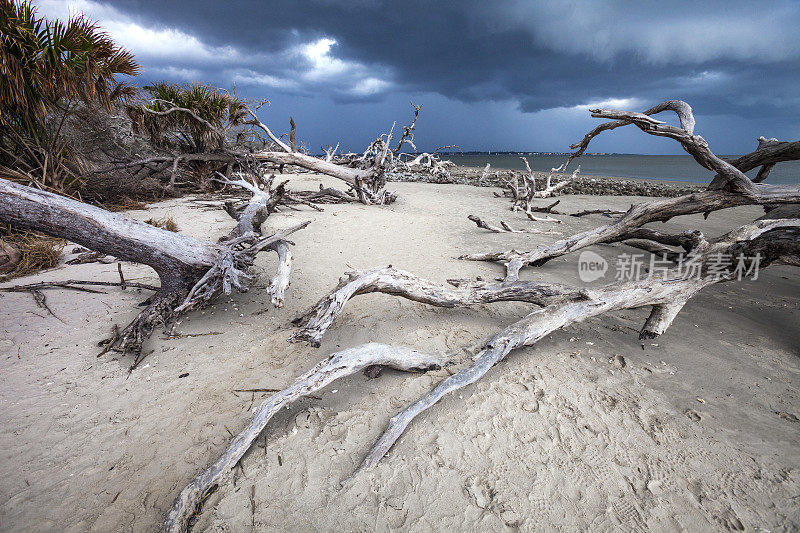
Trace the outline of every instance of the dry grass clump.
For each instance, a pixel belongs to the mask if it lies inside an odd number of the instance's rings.
[[[178,232],[178,227],[173,218],[171,216],[158,219],[153,218],[143,221],[146,223],[159,228],[169,231],[174,232]]]
[[[106,210],[114,212],[132,210],[143,210],[147,208],[147,204],[141,201],[132,199],[126,197],[118,200],[111,204],[105,206]]]
[[[65,244],[65,240],[44,235],[39,233],[19,230],[7,225],[1,225],[0,230],[0,279],[5,280],[30,275],[42,270],[52,268],[58,265],[59,259]]]

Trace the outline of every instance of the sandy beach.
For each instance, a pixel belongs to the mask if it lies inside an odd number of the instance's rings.
[[[457,260],[464,253],[532,247],[606,223],[607,218],[557,216],[563,224],[532,223],[485,187],[390,182],[399,199],[390,206],[328,205],[322,213],[305,208],[271,215],[264,231],[313,220],[308,228],[293,235],[295,266],[284,309],[270,307],[265,289],[276,258],[258,257],[261,276],[250,292],[220,299],[209,309],[184,317],[169,340],[158,330],[145,345],[146,360],[129,375],[130,361],[109,353],[99,357],[98,341],[135,316],[148,291],[109,289],[100,294],[47,290],[51,317],[25,293],[0,293],[0,531],[151,531],[159,528],[173,499],[192,478],[218,457],[267,393],[232,392],[252,388],[281,389],[329,353],[370,341],[397,344],[449,356],[455,365],[422,375],[387,371],[374,380],[360,374],[338,381],[315,397],[303,399],[275,417],[230,482],[209,497],[194,531],[309,530],[385,531],[476,530],[718,530],[779,531],[800,529],[800,274],[788,267],[770,267],[754,281],[713,285],[689,302],[665,335],[643,345],[636,336],[649,310],[642,309],[605,315],[555,333],[531,348],[517,350],[480,381],[448,397],[417,419],[379,466],[340,485],[354,470],[396,412],[467,361],[484,338],[518,319],[530,306],[501,302],[469,309],[440,309],[384,295],[355,297],[316,349],[285,341],[294,330],[289,321],[329,292],[346,270],[392,265],[432,280],[502,276],[501,265]],[[139,220],[172,215],[182,233],[213,241],[234,225],[225,212],[185,198],[150,205],[147,210],[128,213]],[[684,217],[655,227],[669,231],[698,228],[711,237],[763,215],[758,206]],[[118,280],[117,264],[62,266],[12,283],[73,279]],[[576,253],[521,272],[523,277],[579,285]],[[566,212],[600,208],[627,209],[637,197],[564,195],[558,208]],[[496,234],[477,229],[467,216],[524,228],[552,229],[561,235]],[[157,284],[155,272],[141,265],[122,263],[127,279]],[[303,173],[291,176],[291,187],[313,189],[336,180]],[[628,248],[618,245],[591,248],[609,261]]]

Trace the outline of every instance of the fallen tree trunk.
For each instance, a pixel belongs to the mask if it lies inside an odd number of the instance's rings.
[[[435,357],[407,348],[372,343],[333,353],[297,379],[293,385],[277,393],[261,404],[252,420],[244,430],[234,438],[225,453],[208,468],[192,480],[176,499],[168,513],[163,528],[163,532],[179,532],[186,531],[193,516],[199,512],[199,504],[222,483],[262,432],[271,418],[282,408],[325,387],[337,379],[348,376],[373,365],[379,365],[406,371],[425,371],[440,368],[444,363]]]
[[[122,162],[99,171],[105,172],[126,168],[156,164],[161,171],[171,164],[169,188],[174,188],[179,164],[198,161],[215,162],[225,165],[225,175],[229,176],[234,167],[243,168],[254,162],[266,162],[276,165],[281,169],[288,164],[344,180],[356,194],[360,202],[367,204],[389,204],[396,199],[394,194],[384,190],[386,182],[384,174],[393,157],[388,157],[388,144],[391,140],[391,133],[381,137],[370,146],[379,148],[371,161],[365,155],[360,159],[361,169],[335,164],[331,152],[323,159],[299,151],[295,138],[296,126],[292,118],[289,145],[273,133],[269,127],[258,119],[256,112],[266,101],[262,101],[254,110],[244,104],[240,111],[245,116],[250,116],[240,124],[260,130],[267,136],[271,148],[253,153],[248,148],[231,144],[226,140],[231,137],[230,124],[219,128],[192,110],[181,107],[170,101],[154,99],[144,105],[129,108],[134,112],[162,117],[169,115],[179,115],[193,120],[217,139],[220,145],[212,152],[190,153],[177,153],[148,158],[132,162]],[[405,143],[412,143],[414,126],[420,107],[416,105],[414,123],[405,127],[397,151]],[[147,107],[154,102],[168,107],[161,112]],[[266,141],[259,135],[258,140]]]
[[[498,261],[503,263],[507,270],[506,279],[511,280],[517,279],[519,271],[524,265],[540,266],[555,257],[559,257],[594,244],[617,242],[635,237],[631,235],[647,222],[666,221],[676,216],[709,212],[741,205],[759,205],[777,203],[800,203],[800,186],[779,196],[768,194],[743,194],[721,191],[704,191],[685,196],[658,200],[632,206],[625,215],[613,223],[583,232],[549,245],[542,246],[530,252],[522,252],[514,250],[462,255],[460,259],[476,261]]]
[[[286,236],[306,226],[308,222],[301,224],[272,236],[264,237],[254,231],[217,245],[134,220],[120,213],[114,213],[68,198],[22,185],[0,178],[0,221],[69,240],[90,249],[124,260],[148,265],[156,271],[160,280],[160,290],[150,299],[147,307],[114,339],[114,348],[124,352],[141,353],[142,343],[157,325],[166,323],[175,318],[177,312],[205,305],[222,292],[229,294],[232,288],[242,291],[247,290],[243,281],[251,278],[248,271],[257,253],[285,241]]]
[[[376,204],[391,203],[387,191],[382,194],[378,191],[371,190],[371,184],[377,179],[378,171],[374,169],[361,169],[348,167],[340,165],[298,152],[286,152],[266,151],[254,153],[253,157],[259,160],[281,165],[295,165],[311,171],[320,173],[334,177],[344,181],[356,191],[364,190],[369,201]]]

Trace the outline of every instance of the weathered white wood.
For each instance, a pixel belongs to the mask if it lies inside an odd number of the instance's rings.
[[[490,163],[487,163],[484,169],[483,169],[481,177],[479,179],[479,183],[483,182],[487,176],[489,172],[490,168]]]
[[[580,166],[568,177],[557,183],[552,185],[553,173],[560,172],[566,168],[566,163],[557,168],[553,168],[548,176],[544,189],[537,191],[535,176],[526,157],[520,157],[526,166],[527,174],[523,174],[521,182],[517,174],[512,174],[511,179],[505,179],[507,191],[503,194],[512,197],[512,211],[522,210],[530,220],[541,222],[552,222],[559,223],[560,221],[551,217],[536,217],[532,212],[541,212],[542,208],[534,206],[532,202],[536,198],[545,198],[553,196],[560,190],[570,184],[577,176],[580,170]]]
[[[325,160],[327,162],[331,162],[337,151],[339,147],[338,141],[335,147],[328,146],[330,147],[326,148],[328,149],[322,148],[326,155]]]
[[[254,278],[248,271],[258,253],[267,249],[275,249],[281,257],[280,243],[285,243],[288,235],[305,228],[312,221],[306,221],[264,238],[257,233],[251,233],[225,242],[226,248],[215,263],[191,288],[183,301],[174,311],[183,312],[202,307],[213,301],[220,293],[230,294],[233,289],[247,293],[247,283]],[[278,292],[270,290],[273,301],[284,298],[282,293],[288,285],[286,261],[291,261],[291,255],[285,255],[279,268],[275,288]],[[236,249],[242,245],[248,245],[243,249]]]
[[[544,231],[533,228],[519,230],[515,230],[502,220],[500,223],[500,228],[484,221],[480,218],[474,215],[468,215],[468,219],[475,223],[480,228],[496,233],[520,233],[543,234],[554,234],[554,231]]]
[[[379,365],[406,371],[424,371],[440,368],[443,362],[436,357],[407,348],[371,343],[331,354],[307,372],[296,379],[294,384],[270,397],[259,406],[247,427],[235,437],[225,452],[209,467],[190,482],[176,499],[168,513],[163,528],[163,532],[182,532],[187,530],[191,517],[195,514],[198,504],[215,488],[224,482],[226,478],[265,428],[270,419],[282,408],[325,387],[337,379],[351,375],[370,366]]]
[[[324,174],[340,179],[355,187],[372,177],[375,171],[347,167],[330,162],[298,152],[287,152],[263,151],[252,154],[254,158],[280,165],[293,165]]]
[[[289,338],[290,342],[306,342],[319,347],[322,336],[341,313],[346,302],[357,295],[380,292],[439,307],[467,307],[480,304],[504,301],[517,301],[543,305],[569,299],[580,300],[586,297],[584,291],[558,284],[533,281],[517,281],[512,283],[475,281],[470,282],[451,280],[452,287],[424,279],[403,270],[388,267],[348,272],[333,291],[318,302],[313,308],[294,320],[295,324],[306,324],[303,328]]]
[[[286,241],[280,240],[271,248],[278,254],[278,264],[275,276],[271,279],[268,290],[270,294],[273,305],[279,308],[283,307],[284,303],[285,294],[290,284],[290,278],[292,267],[292,261],[293,257],[290,248]]]
[[[52,236],[64,238],[90,249],[126,260],[147,264],[155,269],[162,281],[162,286],[181,283],[185,273],[207,270],[217,258],[218,250],[216,246],[182,234],[167,231],[133,219],[121,213],[112,212],[59,195],[26,186],[0,178],[0,220],[25,228],[41,231]]]
[[[544,217],[540,217],[532,214],[532,212],[524,212],[529,220],[537,222],[542,222],[555,223],[559,224],[563,222],[548,215]]]
[[[552,196],[561,189],[565,187],[574,181],[580,171],[580,164],[572,173],[569,177],[555,184],[551,184],[552,174],[548,176],[546,187],[541,191],[534,191],[531,196],[533,198],[546,198]]]

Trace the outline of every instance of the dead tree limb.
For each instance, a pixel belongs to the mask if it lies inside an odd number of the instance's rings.
[[[191,519],[196,513],[199,505],[207,495],[223,482],[265,428],[270,419],[284,407],[325,387],[337,379],[351,375],[373,365],[385,366],[405,371],[426,371],[440,368],[444,363],[438,358],[407,348],[371,343],[331,354],[307,372],[296,379],[293,385],[277,393],[261,404],[247,427],[235,437],[223,455],[207,469],[192,480],[176,499],[168,513],[162,531],[167,532],[181,532],[187,530]]]
[[[528,211],[533,212],[537,212],[553,214],[564,214],[554,209],[560,202],[560,200],[556,200],[555,202],[546,206],[529,206]]]
[[[225,164],[225,174],[229,175],[233,167],[244,167],[245,163],[264,162],[276,165],[282,170],[286,165],[292,165],[314,172],[322,173],[345,181],[361,202],[367,204],[388,204],[395,200],[395,195],[384,190],[386,180],[384,175],[395,159],[391,153],[387,158],[388,145],[392,137],[391,132],[382,136],[371,145],[372,157],[368,157],[367,151],[363,157],[358,159],[355,166],[337,164],[333,156],[335,149],[327,151],[325,158],[318,158],[298,150],[296,138],[296,124],[290,116],[289,144],[286,143],[258,118],[256,112],[262,105],[253,109],[245,104],[241,110],[246,119],[238,123],[247,127],[249,132],[270,148],[266,150],[253,152],[246,147],[228,144],[227,137],[228,129],[221,130],[193,111],[176,106],[171,102],[153,100],[142,106],[134,108],[136,113],[163,116],[181,112],[207,129],[219,142],[219,147],[215,147],[213,152],[193,154],[173,154],[148,158],[135,162],[128,162],[101,170],[101,172],[136,166],[142,167],[153,164],[172,166],[169,188],[174,187],[179,166],[191,161],[217,161]],[[409,143],[413,148],[413,132],[420,107],[414,105],[414,121],[404,129],[397,148]],[[170,106],[165,111],[156,111],[147,106],[154,102]],[[244,132],[238,132],[237,142]]]
[[[506,223],[504,221],[500,221],[500,227],[492,225],[484,221],[480,218],[474,215],[468,215],[468,219],[476,223],[477,227],[496,233],[521,233],[544,234],[552,234],[555,232],[549,231],[544,231],[536,229],[530,229],[516,230],[512,228]],[[532,218],[533,221],[536,218]]]
[[[504,178],[506,190],[503,195],[512,197],[512,211],[522,210],[532,221],[545,222],[561,222],[551,217],[537,217],[531,213],[540,212],[557,213],[551,210],[559,201],[544,208],[533,205],[533,200],[537,198],[546,198],[555,195],[558,191],[571,183],[576,177],[580,170],[580,166],[568,177],[553,184],[554,172],[560,172],[566,168],[566,164],[556,168],[552,168],[546,179],[544,187],[538,190],[535,176],[526,157],[520,157],[526,166],[527,174],[522,175],[521,179],[516,173],[512,173],[510,178]]]
[[[403,127],[403,132],[396,146],[393,151],[395,153],[399,152],[405,144],[408,144],[416,153],[417,149],[414,143],[414,133],[415,127],[422,105],[415,105],[412,100],[411,105],[414,110],[413,119],[411,123]]]
[[[237,226],[226,236],[220,239],[221,242],[230,240],[253,233],[261,234],[261,226],[267,218],[274,210],[276,205],[281,201],[285,191],[286,180],[273,189],[272,185],[275,175],[270,175],[262,185],[257,177],[249,182],[244,179],[231,180],[222,174],[216,173],[221,179],[215,180],[221,183],[240,187],[252,193],[252,197],[243,205],[238,207],[230,202],[225,202],[225,211],[238,222]]]
[[[521,252],[514,250],[491,253],[468,254],[460,257],[466,260],[489,261],[503,262],[507,270],[507,278],[511,280],[516,279],[521,268],[526,265],[539,266],[556,257],[562,256],[594,244],[615,242],[626,239],[629,233],[649,222],[666,221],[676,216],[709,212],[736,206],[778,203],[800,203],[800,187],[795,187],[793,192],[787,186],[785,194],[775,195],[769,193],[759,194],[757,189],[752,195],[721,191],[704,191],[680,197],[662,199],[633,206],[624,216],[611,224],[587,231],[549,245],[542,246],[531,252]]]
[[[490,163],[486,163],[486,165],[483,170],[481,176],[478,181],[478,183],[482,183],[486,178],[489,172],[491,166]]]
[[[318,191],[296,191],[291,193],[292,196],[297,196],[306,200],[317,203],[346,203],[359,202],[358,196],[342,190],[329,187],[324,187],[320,183]]]
[[[544,190],[538,191],[534,191],[531,196],[533,198],[545,198],[553,196],[561,189],[565,187],[575,180],[580,170],[580,165],[575,169],[569,177],[567,177],[556,183],[552,183],[553,173],[555,172],[559,172],[566,169],[566,165],[562,165],[562,167],[551,169],[551,173],[548,175]]]
[[[623,211],[608,209],[593,209],[591,210],[584,210],[575,213],[571,213],[570,216],[577,217],[582,217],[594,214],[601,214],[610,217],[623,215],[626,213]]]
[[[294,320],[293,324],[305,324],[303,328],[289,338],[289,342],[306,342],[317,348],[325,332],[341,313],[345,304],[354,296],[371,293],[380,292],[435,306],[448,308],[465,307],[488,303],[506,301],[517,301],[540,305],[546,305],[568,299],[580,300],[585,297],[584,291],[557,284],[533,281],[493,282],[476,281],[470,282],[451,280],[451,287],[424,279],[405,271],[388,267],[348,272],[333,291],[322,299],[311,309]]]
[[[252,155],[256,159],[279,165],[292,165],[301,167],[311,171],[328,175],[346,182],[355,190],[367,191],[366,187],[374,182],[379,171],[371,168],[365,169],[352,168],[330,162],[298,152],[271,152],[257,152]],[[391,203],[388,196],[389,192],[384,191],[383,197],[379,187],[378,191],[369,190],[365,195],[366,203],[380,204]]]
[[[330,146],[326,149],[323,147],[320,148],[326,153],[325,161],[330,162],[331,162],[337,151],[340,143],[337,142],[336,147]]]
[[[141,283],[128,281],[122,282],[110,282],[91,280],[63,280],[65,281],[46,282],[42,282],[4,287],[0,287],[0,292],[26,292],[34,290],[53,289],[59,289],[72,290],[82,292],[91,292],[95,293],[102,292],[84,288],[84,286],[117,287],[123,288],[128,287],[136,288],[154,291],[159,291],[161,287]]]
[[[448,160],[443,160],[434,153],[425,153],[414,154],[413,159],[403,160],[402,156],[412,157],[408,154],[398,154],[393,165],[388,172],[392,173],[411,172],[421,172],[442,178],[450,178],[450,168],[456,165]],[[446,148],[451,148],[455,146],[449,146]]]
[[[528,219],[535,222],[542,222],[555,223],[559,224],[563,222],[548,215],[541,217],[534,215],[530,212],[525,212]]]

